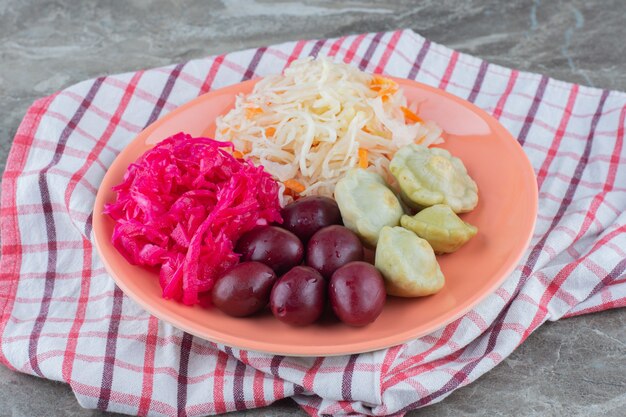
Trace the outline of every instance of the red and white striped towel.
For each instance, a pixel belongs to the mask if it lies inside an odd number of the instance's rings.
[[[626,110],[626,93],[594,89],[500,67],[433,43],[408,30],[323,40],[300,41],[195,60],[174,66],[105,77],[83,82],[33,103],[17,132],[2,182],[0,293],[0,361],[19,371],[69,383],[82,406],[139,415],[204,415],[267,405],[280,398],[292,397],[311,415],[365,414],[402,415],[405,411],[440,401],[457,388],[471,382],[504,359],[544,321],[626,305],[626,166],[623,146]],[[437,332],[405,344],[373,353],[329,358],[291,358],[238,350],[195,338],[155,319],[122,294],[105,271],[91,241],[91,211],[98,186],[112,160],[141,129],[171,110],[205,92],[257,76],[280,72],[292,59],[309,55],[331,55],[368,71],[419,80],[470,100],[498,118],[522,144],[536,171],[540,192],[538,221],[532,242],[520,265],[504,284],[472,311]]]

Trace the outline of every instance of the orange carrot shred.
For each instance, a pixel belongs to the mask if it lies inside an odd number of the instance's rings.
[[[220,130],[220,133],[223,135],[227,133],[229,133],[227,132],[231,129],[228,128],[224,128]]]
[[[370,88],[374,89],[380,89],[381,86],[387,85],[391,83],[395,83],[390,79],[376,74],[372,76],[372,79],[370,83]]]
[[[253,107],[249,108],[246,108],[245,113],[246,111],[246,118],[250,119],[259,114],[263,113],[263,110],[259,107]]]
[[[290,180],[284,181],[284,185],[288,188],[298,193],[300,193],[304,191],[305,190],[305,186],[299,182],[293,179],[288,179]]]
[[[265,129],[265,133],[266,137],[270,137],[274,136],[275,132],[276,132],[276,128],[272,127],[269,127]]]
[[[364,169],[368,167],[368,153],[367,149],[361,148],[359,148],[358,153],[359,161],[358,163],[359,167]]]
[[[409,109],[403,106],[402,105],[401,109],[405,117],[405,119],[411,121],[415,123],[423,123],[424,121],[417,115]]]
[[[370,89],[379,93],[377,94],[382,97],[386,102],[385,96],[394,95],[398,90],[398,84],[394,81],[388,78],[377,75],[374,75],[370,84]]]
[[[397,84],[396,86],[391,86],[385,89],[380,91],[379,95],[384,96],[390,96],[394,94],[398,91],[398,89]]]
[[[381,87],[380,79],[381,77],[374,75],[371,80],[369,85],[370,89],[375,91],[379,91]]]
[[[242,159],[244,155],[240,151],[234,150],[232,154],[233,156],[234,157],[238,159]]]

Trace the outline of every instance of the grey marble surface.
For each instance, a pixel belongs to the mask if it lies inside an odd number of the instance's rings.
[[[434,41],[503,65],[547,74],[556,78],[612,89],[626,90],[624,43],[626,39],[626,2],[622,0],[530,1],[459,1],[443,0],[409,1],[321,1],[317,2],[277,1],[103,1],[99,2],[0,0],[0,170],[3,166],[18,124],[32,100],[81,80],[95,76],[168,64],[196,57],[301,38],[333,37],[345,34],[411,28]],[[626,311],[618,310],[545,324],[506,360],[476,382],[453,393],[441,403],[407,414],[411,416],[626,416]],[[67,386],[11,372],[0,366],[0,416],[102,416],[111,414],[81,409]],[[231,414],[235,416],[306,415],[289,401],[282,401],[268,408]]]

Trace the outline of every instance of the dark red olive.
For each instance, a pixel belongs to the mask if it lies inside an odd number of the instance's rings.
[[[363,247],[357,235],[345,227],[334,225],[322,229],[315,233],[308,242],[307,248],[306,263],[320,272],[326,279],[330,279],[331,275],[340,267],[352,261],[362,261],[364,256]]]
[[[310,324],[316,321],[321,315],[324,309],[326,293],[326,282],[322,276],[317,271],[312,268],[304,266],[296,266],[279,279],[273,287],[270,298],[270,305],[273,315],[278,319],[286,323],[297,326],[302,326]]]
[[[285,229],[274,226],[260,226],[244,234],[237,243],[236,248],[236,252],[241,254],[241,261],[255,261],[263,263],[270,267],[279,275],[284,273],[293,267],[301,263],[304,253],[304,246],[297,236]]]
[[[374,321],[381,313],[385,304],[386,294],[383,278],[379,271],[372,265],[365,262],[351,262],[341,267],[332,275],[329,286],[329,298],[332,309],[341,321],[352,326],[364,326]]]
[[[217,280],[212,291],[212,300],[214,305],[225,313],[232,316],[239,317],[249,316],[261,310],[268,304],[273,286],[277,278],[273,270],[269,267],[259,262],[243,262],[234,267]]]
[[[342,221],[341,214],[337,204],[333,199],[321,196],[305,196],[285,206],[282,211],[283,222],[282,227],[292,232],[299,237],[301,241],[306,243],[312,235],[322,228],[328,226],[335,224],[341,225]]]

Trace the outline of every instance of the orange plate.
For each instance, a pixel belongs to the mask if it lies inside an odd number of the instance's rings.
[[[229,317],[214,309],[187,306],[161,298],[161,291],[156,274],[128,263],[110,243],[114,222],[103,213],[103,205],[116,199],[111,187],[121,182],[128,165],[161,140],[182,130],[194,136],[209,135],[215,131],[215,118],[233,107],[236,94],[250,92],[256,81],[249,81],[203,95],[170,113],[145,129],[120,153],[104,177],[96,198],[93,221],[96,246],[107,269],[118,285],[126,294],[158,318],[201,338],[240,348],[291,356],[323,356],[358,353],[389,347],[431,333],[463,315],[497,288],[514,269],[526,248],[533,232],[537,209],[537,189],[533,169],[517,141],[492,117],[472,104],[440,90],[411,81],[398,79],[409,102],[420,102],[419,117],[437,122],[445,131],[443,147],[462,159],[479,187],[479,206],[462,218],[479,228],[478,235],[456,253],[438,257],[447,283],[438,294],[424,298],[406,299],[389,297],[383,312],[375,322],[363,328],[353,328],[329,318],[308,327],[294,328],[274,319],[268,311],[257,317],[242,319]]]

